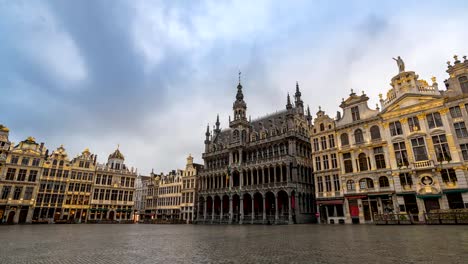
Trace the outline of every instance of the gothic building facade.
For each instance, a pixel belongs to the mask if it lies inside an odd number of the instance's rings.
[[[242,224],[265,223],[299,223],[312,222],[315,215],[314,188],[311,159],[311,148],[309,134],[309,126],[311,122],[310,113],[304,114],[304,106],[298,84],[296,86],[295,101],[293,106],[288,95],[285,109],[256,120],[247,119],[247,105],[244,100],[243,87],[239,81],[236,98],[233,104],[233,120],[229,120],[229,129],[220,129],[219,115],[213,132],[207,127],[203,157],[204,161],[204,169],[199,178],[199,191],[197,209],[197,223],[237,223]]]

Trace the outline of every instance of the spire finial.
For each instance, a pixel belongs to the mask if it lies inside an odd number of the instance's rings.
[[[321,111],[321,106],[319,106],[319,111]]]
[[[291,109],[292,108],[292,104],[291,104],[289,92],[287,94],[287,103],[286,107],[287,109]]]
[[[296,92],[299,92],[299,85],[297,80],[296,83]]]
[[[241,84],[241,71],[239,70],[238,74],[239,84]]]
[[[117,144],[117,150],[119,150],[119,148],[120,144]]]

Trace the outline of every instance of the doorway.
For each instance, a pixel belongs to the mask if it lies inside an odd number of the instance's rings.
[[[437,198],[427,198],[425,199],[424,200],[425,208],[427,213],[429,213],[432,211],[430,210],[435,210],[440,209],[439,199]]]

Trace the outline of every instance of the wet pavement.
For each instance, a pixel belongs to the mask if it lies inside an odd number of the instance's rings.
[[[166,225],[109,225],[84,224],[80,225],[32,225],[0,226],[0,263],[182,263],[371,263],[468,263],[468,226],[385,226],[363,225],[329,225],[242,226]]]

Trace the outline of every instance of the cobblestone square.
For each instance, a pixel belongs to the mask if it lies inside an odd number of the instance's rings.
[[[421,226],[327,225],[244,226],[170,225],[89,225],[32,225],[0,226],[0,263],[180,263],[465,263],[468,256],[468,226]]]

